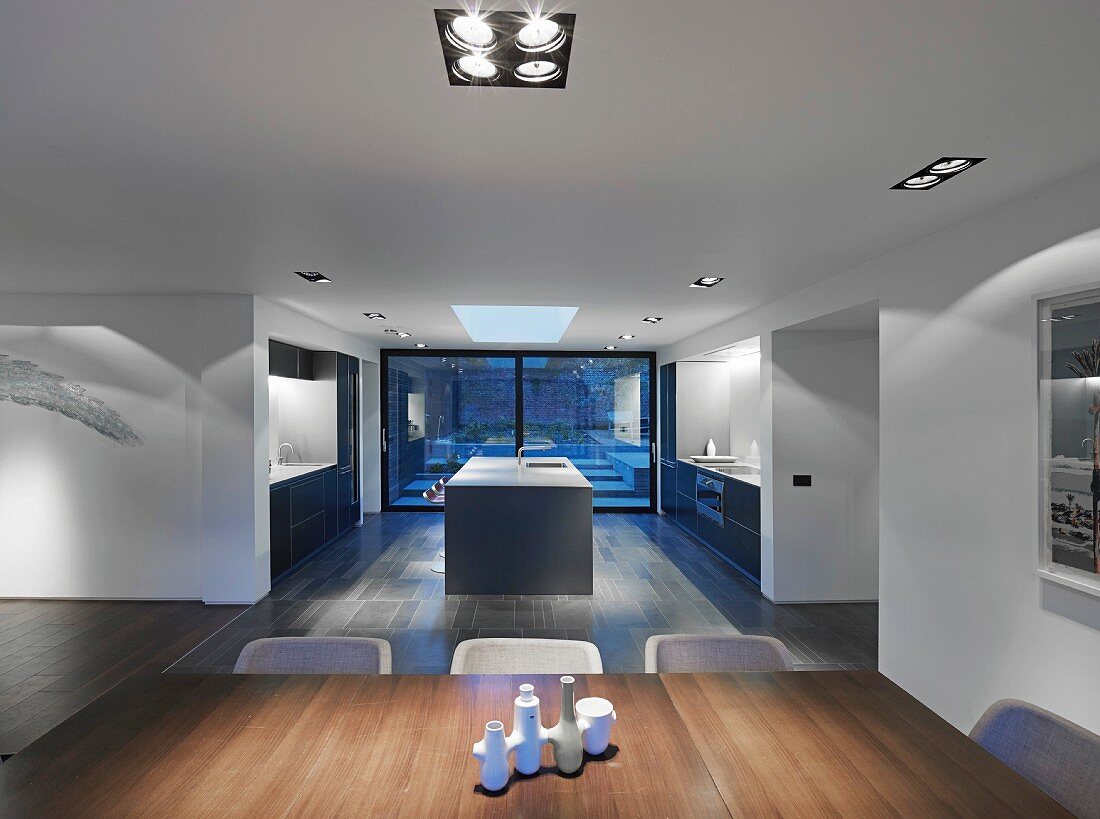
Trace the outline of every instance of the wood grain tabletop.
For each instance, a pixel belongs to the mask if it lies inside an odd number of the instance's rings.
[[[493,796],[482,791],[470,749],[490,719],[500,719],[510,731],[512,702],[522,681],[534,683],[547,727],[557,721],[561,701],[557,676],[294,676],[167,675],[124,684],[95,702],[0,767],[0,815],[7,816],[780,816],[1066,816],[1058,805],[876,672],[790,672],[781,674],[602,675],[577,678],[576,698],[598,694],[613,701],[619,717],[607,753],[587,758],[580,773],[565,777],[555,770],[549,748],[544,749],[544,770],[531,778],[515,774],[505,790]]]

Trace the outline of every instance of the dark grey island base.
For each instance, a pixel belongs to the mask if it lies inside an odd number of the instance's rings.
[[[445,534],[446,563],[445,586],[446,594],[593,594],[593,559],[592,486],[567,459],[525,458],[523,467],[513,458],[472,457],[446,485]],[[526,466],[530,463],[558,464],[562,466]]]

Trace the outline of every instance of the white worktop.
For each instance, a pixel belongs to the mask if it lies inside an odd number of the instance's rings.
[[[680,462],[704,471],[719,478],[732,478],[759,488],[761,484],[761,476],[758,467],[733,463],[720,465],[707,465],[681,458]],[[729,471],[718,471],[720,469]]]
[[[269,486],[289,480],[306,476],[317,472],[321,472],[336,467],[335,463],[320,464],[312,463],[305,464],[297,463],[273,465],[269,472]]]
[[[447,492],[453,488],[472,487],[558,487],[591,488],[591,484],[567,458],[547,458],[523,457],[523,463],[563,463],[563,468],[519,466],[515,457],[488,457],[478,456],[470,458],[446,484]]]

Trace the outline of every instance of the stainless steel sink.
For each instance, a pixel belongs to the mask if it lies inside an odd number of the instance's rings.
[[[567,464],[563,463],[543,462],[528,462],[523,465],[529,468],[565,468]]]

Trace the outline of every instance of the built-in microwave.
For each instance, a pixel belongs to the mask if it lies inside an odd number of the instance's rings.
[[[696,482],[696,503],[698,516],[703,517],[720,526],[724,526],[723,513],[724,491],[724,480],[710,477],[699,471]]]

